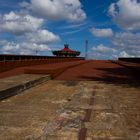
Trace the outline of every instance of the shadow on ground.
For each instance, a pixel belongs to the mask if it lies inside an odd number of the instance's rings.
[[[100,75],[102,76],[97,75],[91,76],[82,75],[77,78],[80,78],[84,80],[95,81],[97,81],[104,82],[110,84],[120,85],[121,83],[121,85],[124,84],[126,86],[136,87],[140,87],[140,73],[136,71],[130,70],[127,72],[126,73],[126,68],[120,67],[122,68],[96,68],[97,71],[100,71],[104,73],[105,74]]]

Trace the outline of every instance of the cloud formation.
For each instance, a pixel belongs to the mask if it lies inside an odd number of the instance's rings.
[[[112,47],[103,45],[104,44],[100,44],[96,46],[91,47],[93,48],[88,52],[88,57],[91,59],[103,59],[101,60],[108,59],[118,59],[118,57],[140,57],[140,51],[131,50],[127,50],[126,48],[121,49],[123,48],[117,48],[113,46]]]
[[[42,18],[47,19],[59,20],[76,21],[82,21],[86,18],[86,14],[85,13],[82,9],[82,6],[79,0],[31,0],[30,3],[24,2],[20,3],[20,7],[21,6],[25,8]]]
[[[17,42],[11,42],[4,40],[5,41],[0,41],[0,46],[2,46],[1,50],[0,51],[1,52],[7,54],[12,54],[10,53],[15,54],[27,54],[25,55],[30,54],[35,55],[37,50],[38,53],[46,51],[50,51],[51,50],[48,45],[44,44],[40,44],[25,42],[15,43]]]
[[[25,35],[18,38],[17,38],[16,42],[12,41],[13,42],[4,40],[0,41],[0,46],[2,46],[0,50],[0,53],[17,54],[35,54],[37,50],[40,54],[40,52],[52,50],[51,49],[48,45],[59,41],[60,39],[60,37],[51,32],[47,30],[40,30],[42,29],[38,30],[34,32],[26,33]]]
[[[119,52],[126,52],[124,53],[119,53],[121,54],[127,54],[128,57],[129,56],[136,57],[140,57],[140,33],[123,32],[122,32],[118,33],[117,32],[111,40],[112,43],[115,48],[119,50]],[[125,55],[123,55],[125,56],[127,56]]]
[[[113,36],[113,32],[111,28],[102,29],[96,28],[91,28],[90,30],[92,34],[96,37],[112,37]]]
[[[109,40],[111,44],[110,46],[106,46],[102,44],[96,45],[98,46],[93,46],[91,50],[90,50],[91,52],[89,54],[90,58],[103,59],[109,58],[110,59],[117,59],[119,57],[140,57],[140,33],[123,32],[118,32],[113,34],[115,35],[108,39]]]
[[[60,40],[60,37],[57,35],[45,29],[42,29],[42,25],[43,25],[44,21],[43,19],[32,16],[31,15],[19,12],[18,13],[11,11],[10,13],[6,14],[0,15],[0,24],[1,24],[0,28],[0,32],[7,32],[12,34],[16,41],[11,41],[1,40],[0,43],[1,48],[0,49],[0,53],[4,53],[23,54],[35,54],[36,50],[39,52],[50,50],[50,48],[48,45],[56,42]]]
[[[112,3],[110,6],[108,11],[110,16],[111,16],[113,20],[117,25],[123,29],[128,30],[135,30],[140,28],[140,3],[136,0],[120,0],[116,3]]]
[[[49,31],[44,29],[41,29],[34,32],[30,33],[27,33],[25,37],[27,38],[25,39],[32,43],[43,44],[48,44],[56,42],[60,40],[60,37],[57,35],[56,35],[53,33]]]
[[[103,45],[104,44],[101,44],[97,46],[92,48],[93,51],[101,53],[115,53],[117,51],[115,49],[111,48],[108,47]]]
[[[9,14],[0,15],[0,31],[12,33],[14,35],[22,35],[27,32],[32,32],[38,30],[42,25],[44,20],[43,19],[34,17],[28,14],[26,15],[20,13],[16,13],[12,11],[13,12],[7,13]]]
[[[106,46],[102,44],[100,44],[96,46],[93,46],[89,53],[89,57],[95,59],[112,59],[116,58],[117,50],[113,48]]]
[[[10,33],[10,34],[15,40],[16,41],[1,40],[0,42],[1,50],[0,48],[1,53],[5,53],[30,54],[34,53],[35,50],[41,51],[50,49],[48,45],[59,41],[60,37],[52,32],[45,29],[43,29],[43,25],[46,24],[46,19],[63,20],[74,22],[83,21],[86,17],[86,13],[82,10],[82,6],[79,0],[66,0],[68,1],[62,0],[30,0],[30,2],[25,2],[20,3],[21,8],[20,11],[12,11],[8,13],[4,14],[0,14],[0,24],[1,24],[0,28],[0,32],[5,32]]]

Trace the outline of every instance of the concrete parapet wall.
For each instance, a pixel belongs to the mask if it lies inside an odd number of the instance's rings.
[[[123,61],[136,63],[140,63],[140,58],[118,58],[119,61]]]

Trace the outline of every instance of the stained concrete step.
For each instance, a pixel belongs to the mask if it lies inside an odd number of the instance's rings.
[[[51,79],[51,76],[49,75],[44,75],[28,74],[21,74],[23,75],[14,76],[6,78],[0,79],[0,100],[3,100],[4,99],[20,93],[25,90],[37,85],[47,81]]]

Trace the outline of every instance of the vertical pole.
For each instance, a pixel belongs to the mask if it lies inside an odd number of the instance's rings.
[[[86,40],[85,43],[85,59],[87,59],[88,53],[88,40]]]
[[[38,50],[36,48],[36,55],[38,55]]]

